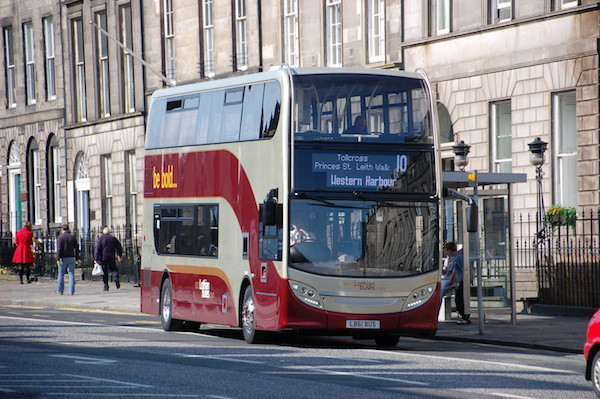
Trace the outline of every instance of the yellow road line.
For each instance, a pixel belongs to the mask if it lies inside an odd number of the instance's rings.
[[[8,305],[0,305],[0,307],[10,308],[29,309],[38,310],[42,309],[46,309],[46,307],[35,306],[21,305],[10,305],[6,304]]]
[[[65,311],[69,311],[87,313],[97,313],[117,315],[139,316],[150,317],[156,317],[151,315],[140,313],[133,313],[127,312],[115,311],[96,309],[87,309],[67,307],[61,308],[56,308],[56,310]]]

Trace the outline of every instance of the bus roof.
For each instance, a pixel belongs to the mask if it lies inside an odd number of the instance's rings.
[[[226,78],[200,82],[156,90],[151,97],[156,98],[180,96],[201,91],[217,89],[270,80],[285,78],[288,73],[292,75],[338,74],[358,74],[379,75],[403,77],[415,79],[424,79],[420,74],[396,70],[381,69],[373,68],[336,68],[326,67],[304,68],[292,68],[282,65],[273,68],[269,71],[249,74]]]

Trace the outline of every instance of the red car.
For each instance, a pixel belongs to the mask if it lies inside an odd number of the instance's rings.
[[[584,355],[587,361],[586,373],[585,375],[587,380],[591,380],[592,382],[595,393],[600,399],[600,308],[594,315],[590,321],[587,333],[587,341],[584,346]]]

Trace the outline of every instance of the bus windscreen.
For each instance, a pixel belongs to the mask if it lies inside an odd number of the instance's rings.
[[[294,75],[294,87],[295,115],[294,138],[299,141],[369,142],[380,143],[433,143],[431,123],[430,104],[426,89],[422,80],[413,78],[362,74],[318,74],[314,75]]]

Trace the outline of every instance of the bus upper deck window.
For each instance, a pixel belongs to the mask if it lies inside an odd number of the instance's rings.
[[[261,138],[271,137],[275,134],[278,124],[281,105],[281,90],[279,82],[276,81],[272,82],[265,83],[263,102],[263,108]]]

